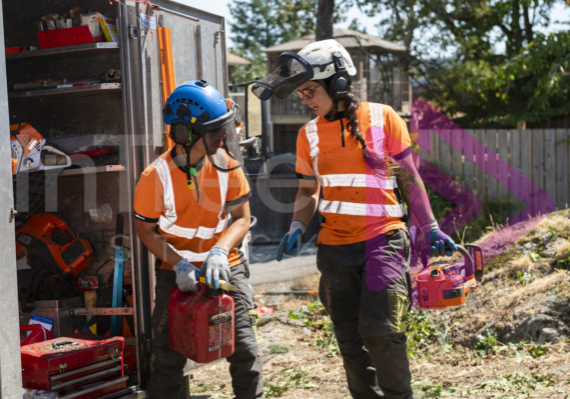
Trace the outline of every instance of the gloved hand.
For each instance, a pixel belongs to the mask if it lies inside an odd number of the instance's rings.
[[[457,247],[453,240],[447,235],[440,230],[436,220],[432,220],[432,221],[421,226],[420,228],[425,237],[426,246],[428,244],[431,248],[430,255],[441,256],[451,256],[453,252],[457,251]]]
[[[277,261],[281,261],[284,255],[287,257],[292,257],[296,256],[300,253],[301,249],[301,239],[306,229],[305,225],[300,221],[296,220],[291,223],[289,232],[282,239],[278,248],[277,255]]]
[[[213,289],[219,289],[219,281],[220,277],[224,280],[230,282],[231,272],[228,260],[229,251],[222,247],[215,246],[211,250],[197,277],[206,276],[206,285],[211,286],[213,280]]]
[[[176,283],[179,289],[183,292],[198,292],[199,288],[197,283],[198,279],[197,275],[199,271],[199,268],[195,266],[185,259],[181,259],[173,268],[176,273]]]

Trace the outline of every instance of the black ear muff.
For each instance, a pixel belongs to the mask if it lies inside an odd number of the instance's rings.
[[[335,74],[332,78],[330,84],[328,88],[330,97],[334,100],[340,101],[344,99],[348,94],[351,82],[345,66],[345,62],[340,52],[336,51],[332,53],[332,57],[335,67]]]

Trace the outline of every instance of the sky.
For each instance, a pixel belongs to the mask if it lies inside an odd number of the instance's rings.
[[[189,0],[172,0],[174,1],[215,14],[220,15],[226,18],[227,41],[228,47],[232,47],[231,34],[231,28],[227,22],[231,20],[228,4],[232,3],[232,0],[209,0],[205,1]],[[335,28],[347,28],[351,21],[355,18],[359,19],[361,26],[365,27],[370,35],[377,35],[378,31],[375,25],[378,21],[379,17],[370,18],[363,14],[355,7],[350,10],[345,22],[340,24],[335,25]],[[553,7],[551,17],[552,21],[562,20],[570,22],[570,7],[560,2]],[[557,31],[563,29],[569,29],[568,25],[553,24],[551,30]]]

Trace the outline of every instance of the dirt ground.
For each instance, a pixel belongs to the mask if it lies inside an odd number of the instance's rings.
[[[442,311],[412,312],[408,337],[414,393],[414,398],[550,398],[555,399],[570,398],[570,340],[567,333],[570,302],[570,259],[566,260],[570,246],[570,211],[565,211],[544,220],[513,245],[495,252],[503,254],[490,264],[480,287],[463,306]],[[264,361],[264,383],[266,397],[329,399],[349,397],[342,361],[330,329],[330,323],[316,297],[279,297],[257,296],[258,305],[274,306],[275,313],[261,316],[258,331],[258,340]],[[227,362],[220,361],[192,371],[191,398],[210,399],[233,398]],[[279,285],[272,289],[316,288],[318,276],[311,276],[303,280]],[[524,321],[549,314],[549,329],[544,331],[544,326],[533,332],[526,325]],[[537,342],[540,331],[560,332],[555,343]],[[513,324],[512,332],[506,332],[505,325]],[[534,242],[538,243],[529,250],[524,249]]]
[[[411,362],[411,369],[414,382],[415,398],[429,397],[472,398],[570,398],[570,345],[566,342],[548,347],[546,355],[535,358],[528,354],[522,355],[515,350],[507,350],[481,358],[470,349],[459,347],[444,355],[431,353]],[[293,399],[332,399],[350,397],[340,355],[330,357],[328,348],[313,345],[318,334],[306,327],[292,323],[287,317],[287,311],[263,316],[268,322],[259,328],[259,343],[264,356],[264,382],[267,397],[279,397]],[[193,372],[191,391],[192,397],[214,399],[233,398],[227,361],[220,361]],[[506,376],[518,374],[509,381]]]

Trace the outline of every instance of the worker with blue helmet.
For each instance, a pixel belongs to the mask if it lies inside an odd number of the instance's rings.
[[[249,205],[250,187],[238,160],[239,150],[233,112],[219,92],[204,80],[188,82],[176,88],[167,100],[164,109],[164,122],[171,127],[169,135],[176,145],[156,160],[143,172],[136,187],[134,203],[137,233],[146,248],[160,260],[156,272],[155,305],[152,320],[153,335],[152,348],[154,358],[148,388],[149,399],[181,398],[183,394],[183,373],[187,358],[170,348],[169,313],[169,299],[171,290],[177,286],[182,292],[196,292],[205,287],[197,285],[200,277],[205,276],[207,285],[218,290],[220,278],[237,287],[237,291],[226,293],[234,298],[234,319],[228,321],[234,325],[234,335],[218,343],[219,349],[235,340],[235,352],[228,358],[235,397],[241,399],[263,398],[262,364],[249,312],[254,308],[253,293],[248,283],[249,269],[244,257],[237,249],[249,229],[251,217]],[[233,223],[228,227],[227,210]]]

